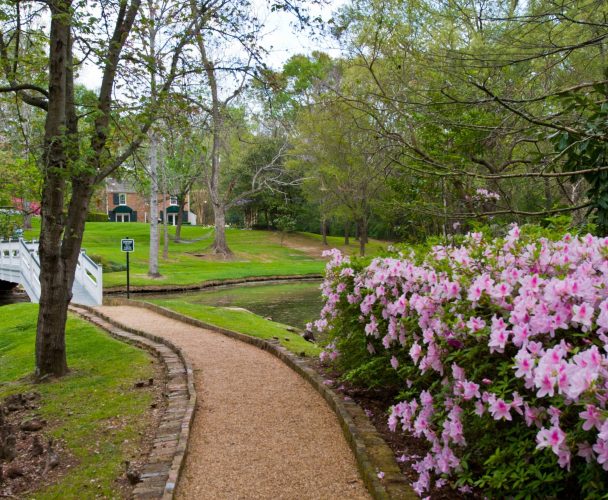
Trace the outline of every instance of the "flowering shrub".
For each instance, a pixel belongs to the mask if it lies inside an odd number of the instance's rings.
[[[322,289],[325,305],[315,328],[329,332],[330,343],[321,360],[338,362],[349,376],[370,381],[379,376],[388,384],[400,384],[399,400],[390,410],[388,425],[394,431],[407,432],[428,441],[428,454],[412,464],[419,477],[413,488],[421,495],[434,483],[440,487],[448,482],[466,492],[472,486],[497,496],[535,497],[562,494],[599,498],[608,488],[608,356],[608,238],[563,236],[559,241],[523,237],[515,225],[504,239],[486,240],[480,232],[467,235],[462,245],[437,246],[424,256],[398,254],[372,260],[369,265],[353,262],[332,249]]]
[[[500,201],[500,196],[498,193],[492,192],[484,188],[479,188],[475,190],[475,195],[473,196],[473,200],[482,202],[485,201]]]

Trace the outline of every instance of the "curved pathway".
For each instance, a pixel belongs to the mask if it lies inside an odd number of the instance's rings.
[[[277,358],[258,348],[205,329],[192,326],[140,308],[127,306],[98,307],[102,313],[127,326],[167,338],[181,348],[193,366],[198,402],[185,464],[175,497],[183,499],[366,499],[370,498],[360,478],[353,455],[345,440],[335,415],[322,398],[311,386]]]

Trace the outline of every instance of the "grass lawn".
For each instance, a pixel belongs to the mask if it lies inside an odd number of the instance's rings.
[[[197,284],[208,280],[229,279],[258,276],[319,274],[323,272],[325,259],[321,258],[323,247],[320,236],[310,233],[300,233],[286,236],[284,245],[280,244],[280,234],[268,231],[253,231],[227,228],[227,241],[235,255],[234,259],[228,261],[220,260],[208,254],[208,248],[213,238],[213,229],[200,226],[183,226],[182,237],[186,242],[179,243],[170,240],[168,260],[159,259],[162,278],[154,279],[147,277],[149,250],[149,225],[144,223],[119,223],[91,222],[86,225],[83,246],[89,255],[104,265],[104,286],[109,287],[126,285],[126,270],[108,272],[113,265],[122,266],[125,262],[125,254],[120,251],[120,239],[128,236],[135,239],[135,250],[131,255],[131,283],[135,286],[153,285],[157,286]],[[355,239],[349,247],[342,246],[343,240],[337,237],[330,237],[330,243],[349,253],[356,253],[358,247]],[[370,239],[370,253],[376,253],[385,244]],[[34,230],[26,232],[26,238],[37,238],[39,220],[35,220]],[[170,239],[174,234],[175,227],[169,227]]]
[[[250,312],[241,310],[233,310],[228,308],[207,306],[199,304],[195,304],[179,299],[153,299],[148,301],[210,324],[237,332],[264,339],[270,339],[274,337],[278,337],[282,346],[299,355],[303,352],[308,356],[318,356],[320,348],[304,339],[296,333],[287,331],[288,326],[265,319]]]
[[[77,463],[61,478],[59,483],[35,492],[35,499],[118,497],[116,479],[124,470],[123,461],[131,458],[141,437],[139,433],[145,428],[146,419],[142,417],[153,400],[153,395],[147,389],[133,389],[135,381],[154,377],[154,368],[147,353],[116,340],[84,321],[72,317],[68,320],[66,341],[70,374],[59,380],[41,384],[31,384],[28,377],[33,371],[34,348],[37,313],[37,305],[22,303],[0,307],[0,398],[17,392],[38,391],[41,395],[41,406],[36,412],[49,422],[44,432],[62,441]]]
[[[340,236],[327,236],[329,248],[337,248],[344,253],[353,256],[359,256],[359,242],[355,240],[353,236],[350,237],[348,246],[344,245],[344,237]],[[365,246],[366,255],[376,255],[392,243],[369,238],[369,242]],[[306,232],[296,233],[301,236],[310,239],[322,247],[322,236],[319,234]]]

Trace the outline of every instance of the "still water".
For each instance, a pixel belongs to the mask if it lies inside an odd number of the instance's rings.
[[[136,298],[177,299],[196,304],[224,307],[241,307],[263,317],[270,317],[274,321],[304,329],[307,322],[317,320],[322,307],[320,288],[320,283],[316,281],[307,281],[303,282],[279,282],[259,284],[244,284],[234,285],[193,292],[184,292],[156,295],[140,295]]]

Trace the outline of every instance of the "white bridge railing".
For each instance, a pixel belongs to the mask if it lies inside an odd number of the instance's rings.
[[[32,302],[38,303],[40,298],[40,268],[37,242],[27,243],[22,239],[0,242],[0,280],[20,284],[25,290]],[[102,267],[93,262],[83,250],[79,257],[72,291],[73,295],[72,302],[77,304],[92,305],[102,305],[103,286]]]

